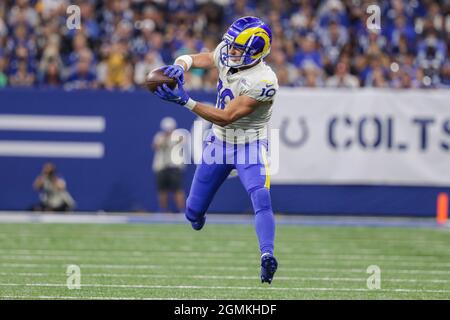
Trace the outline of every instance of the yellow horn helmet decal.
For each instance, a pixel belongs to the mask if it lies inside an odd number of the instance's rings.
[[[252,27],[254,28],[250,28],[243,31],[236,37],[235,42],[236,44],[244,46],[247,42],[252,36],[258,36],[264,39],[265,44],[263,50],[259,53],[253,56],[252,55],[252,59],[258,59],[268,51],[270,44],[270,40],[269,36],[265,30],[259,27]]]

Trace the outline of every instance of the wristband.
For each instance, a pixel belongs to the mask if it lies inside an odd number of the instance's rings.
[[[187,102],[186,103],[185,105],[184,103],[184,107],[189,108],[187,109],[191,110],[196,106],[197,102],[191,98],[189,98]]]
[[[186,64],[187,68],[185,69],[184,68],[183,65],[180,65],[184,70],[184,71],[188,71],[191,67],[193,63],[193,60],[191,56],[189,55],[183,55],[179,57],[174,61],[180,60],[182,61]]]

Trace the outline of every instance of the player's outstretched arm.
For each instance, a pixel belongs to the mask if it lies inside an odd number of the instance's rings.
[[[224,109],[219,109],[212,106],[195,101],[191,99],[185,90],[180,79],[178,79],[178,88],[175,90],[170,89],[166,84],[158,87],[154,93],[159,97],[164,100],[179,104],[187,108],[201,117],[220,126],[225,126],[253,112],[261,103],[255,99],[245,95],[237,97],[229,102]]]
[[[217,125],[221,126],[225,126],[234,122],[241,118],[250,114],[262,103],[248,96],[239,96],[228,103],[224,109],[219,109],[209,105],[198,102],[196,102],[194,107],[190,110],[199,116]]]
[[[188,71],[191,67],[207,69],[211,68],[215,66],[214,61],[213,52],[209,53],[202,53],[191,55],[183,55],[177,58],[176,59],[173,65],[164,66],[164,74],[170,77],[175,78],[181,81],[184,85],[184,72]]]
[[[181,66],[184,70],[185,71],[189,70],[191,67],[196,68],[209,69],[215,67],[213,55],[213,52],[209,52],[207,53],[202,53],[184,56],[179,57],[175,60],[174,64],[177,64]],[[192,62],[190,62],[190,59],[192,59]]]

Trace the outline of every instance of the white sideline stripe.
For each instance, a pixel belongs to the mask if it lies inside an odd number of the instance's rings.
[[[364,288],[326,288],[320,287],[316,288],[286,287],[265,287],[257,286],[259,287],[251,286],[206,286],[184,285],[140,285],[118,284],[80,284],[81,288],[85,287],[86,288],[92,287],[93,288],[119,288],[150,289],[206,289],[229,290],[252,290],[275,291],[349,291],[372,292],[394,292],[439,293],[450,293],[450,290],[415,289],[405,289],[401,288],[395,289],[384,289],[372,290]],[[67,287],[67,284],[51,283],[28,283],[24,284],[10,283],[0,283],[0,286],[11,286],[18,287],[22,286],[27,287]]]
[[[63,116],[51,115],[47,116],[37,115],[24,115],[0,114],[0,130],[40,131],[49,131],[72,132],[103,132],[105,129],[105,121],[104,117],[98,116]]]
[[[0,140],[0,156],[38,157],[55,157],[86,158],[102,158],[104,155],[104,147],[103,143],[93,142],[65,142],[43,141],[16,141]]]
[[[123,274],[94,273],[90,274],[83,274],[83,278],[90,277],[100,277],[123,278],[144,278],[167,279],[175,278],[202,279],[216,279],[239,280],[254,280],[260,278],[257,276],[234,276],[212,275],[168,275],[146,274]],[[294,280],[313,281],[336,281],[353,282],[366,282],[368,278],[356,278],[334,277],[301,277],[281,276],[277,276],[276,281],[290,281]],[[383,278],[383,282],[394,282],[417,283],[450,283],[450,280],[436,279],[410,279],[388,278]],[[62,273],[30,273],[0,272],[0,276],[32,276],[39,277],[62,276]]]
[[[206,266],[190,265],[179,266],[175,265],[133,265],[113,264],[115,265],[107,264],[80,264],[79,266],[82,268],[129,269],[174,269],[209,270],[211,269],[216,270],[240,270],[244,271],[247,270],[254,271],[256,267],[252,267],[238,266],[240,267],[230,266],[227,267],[210,265]],[[352,268],[348,269],[344,268],[325,268],[305,267],[291,268],[287,267],[282,270],[287,272],[292,271],[323,272],[329,272],[364,273],[367,271],[363,268]],[[417,274],[429,274],[450,275],[450,270],[429,270],[407,269],[385,269],[384,273]],[[67,267],[68,264],[46,264],[12,263],[1,263],[0,266],[5,267],[22,267],[27,268],[56,267]]]
[[[277,222],[284,225],[289,224],[303,225],[303,226],[321,222],[331,224],[336,226],[336,223],[342,222],[342,223],[359,221],[360,225],[365,225],[375,218],[366,219],[346,216],[342,217],[338,217],[334,216],[307,218],[303,216],[296,217],[294,216],[276,215]],[[399,223],[409,227],[416,226],[421,226],[430,229],[450,229],[450,221],[444,225],[438,226],[433,218],[383,218],[377,217],[375,221],[386,223],[387,226],[394,226]],[[127,214],[126,215],[122,212],[111,212],[107,215],[120,215],[128,217],[132,220],[126,222],[151,223],[186,223],[185,218],[178,215],[159,214],[151,211],[151,216],[139,216]],[[254,219],[252,215],[247,215],[225,214],[212,214],[209,219],[209,223],[216,224],[243,224],[247,225],[252,224]],[[29,212],[23,211],[0,211],[0,222],[3,221],[3,214],[13,214],[21,217],[11,222],[23,222],[25,218],[30,222],[36,222],[36,219],[33,219]],[[86,212],[82,214],[96,216],[98,212]],[[77,212],[68,212],[64,215],[77,215]],[[32,216],[43,215],[47,215],[44,212],[36,213]],[[97,223],[93,219],[91,223]]]
[[[151,256],[144,256],[138,257],[130,255],[114,256],[116,257],[106,256],[80,255],[57,255],[29,254],[16,254],[14,255],[2,254],[2,259],[19,260],[44,260],[67,261],[68,259],[85,260],[89,260],[93,259],[98,260],[95,262],[106,261],[110,261],[114,258],[120,258],[127,259],[128,262],[135,261],[144,263],[152,260]],[[409,266],[420,267],[428,267],[432,268],[437,267],[450,267],[450,262],[431,262],[409,261],[384,261],[381,262],[384,266],[388,265],[394,267],[400,266],[401,267]],[[284,261],[283,265],[286,266],[298,265],[298,261],[318,262],[321,264],[330,265],[328,264],[337,265],[355,265],[355,259],[331,261],[326,261],[326,259],[319,259],[312,257],[313,258],[297,259],[288,258],[282,260]],[[186,258],[196,258],[203,255],[197,254],[193,255],[188,253],[184,254],[175,254],[170,252],[164,253],[158,253],[159,256],[177,257],[178,259],[182,255]],[[231,255],[224,256],[206,257],[211,261],[225,257],[231,257]],[[205,259],[206,254],[203,258]]]

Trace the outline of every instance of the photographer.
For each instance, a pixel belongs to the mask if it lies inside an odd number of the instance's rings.
[[[169,212],[169,193],[173,193],[175,202],[178,212],[184,212],[185,194],[183,188],[183,169],[184,165],[180,158],[174,158],[173,151],[180,143],[183,143],[183,138],[174,141],[172,138],[172,134],[176,129],[177,124],[174,118],[167,117],[161,120],[161,130],[154,137],[152,147],[154,151],[153,170],[156,176],[157,183],[158,197],[160,210],[163,212]]]
[[[43,167],[40,175],[35,180],[33,184],[34,189],[39,192],[40,203],[32,208],[35,211],[68,211],[73,210],[75,206],[75,202],[74,200],[66,189],[66,182],[56,174],[56,166],[52,163],[46,163]]]

